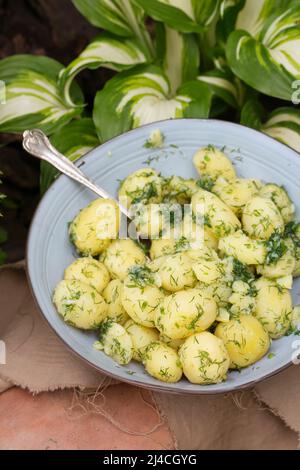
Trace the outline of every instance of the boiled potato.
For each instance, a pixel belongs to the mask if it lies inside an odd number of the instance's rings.
[[[164,234],[162,238],[155,239],[151,241],[150,256],[152,260],[153,260],[162,256],[163,256],[176,253],[176,239],[175,235],[174,230],[171,230],[169,235],[165,235]]]
[[[125,324],[124,327],[130,336],[132,341],[133,349],[133,359],[140,362],[143,360],[143,356],[146,348],[149,344],[155,342],[159,340],[159,335],[158,331],[153,328],[148,328],[140,325],[136,323],[132,320],[128,320]]]
[[[199,281],[205,284],[210,284],[215,282],[223,276],[223,266],[217,254],[213,249],[209,249],[208,247],[205,247],[201,250],[190,250],[186,253],[193,259],[193,270],[196,276]]]
[[[100,294],[108,284],[110,280],[110,276],[108,271],[104,264],[92,258],[88,257],[84,257],[78,259],[74,262],[65,270],[64,277],[65,280],[78,280],[90,285],[96,289]]]
[[[209,332],[203,332],[190,336],[179,349],[179,357],[182,364],[184,374],[191,383],[198,384],[208,384],[219,383],[226,380],[226,376],[230,362],[230,358],[222,340],[221,340]]]
[[[176,292],[181,290],[187,287],[192,287],[196,282],[196,278],[192,268],[192,261],[190,257],[185,253],[178,253],[173,255],[167,256],[165,260],[159,269],[158,273],[161,279],[162,287],[168,291],[172,292]]]
[[[256,283],[257,290],[256,303],[256,309],[254,313],[255,317],[260,321],[272,339],[279,338],[284,335],[290,326],[292,310],[292,300],[290,291],[281,287],[273,280],[261,278]]]
[[[179,357],[176,351],[162,342],[153,342],[147,347],[143,357],[143,363],[147,372],[152,376],[159,380],[164,382],[173,383],[177,382],[181,379],[182,375],[182,368],[180,362]]]
[[[218,240],[215,236],[212,230],[206,226],[197,223],[193,220],[192,213],[186,213],[184,216],[181,228],[181,233],[183,237],[188,240],[190,248],[196,249],[200,249],[204,245],[210,248],[216,249],[218,246]]]
[[[257,267],[257,272],[265,277],[272,278],[278,278],[287,276],[291,275],[294,271],[296,263],[296,260],[294,254],[294,246],[292,240],[286,240],[283,242],[284,251],[282,255],[275,261],[268,263],[262,265]],[[277,252],[276,255],[277,258]]]
[[[237,215],[241,214],[242,209],[249,200],[258,193],[259,189],[262,185],[259,180],[247,179],[238,179],[231,181],[219,177],[216,181],[213,187],[212,191]]]
[[[137,323],[146,327],[154,327],[154,319],[158,308],[164,297],[163,291],[155,285],[155,275],[151,272],[149,268],[136,266],[136,269],[131,270],[128,276],[125,278],[122,293],[122,304],[128,315]]]
[[[199,189],[192,198],[192,209],[194,214],[197,218],[202,217],[205,225],[212,229],[214,235],[218,238],[220,238],[230,234],[241,228],[241,223],[228,206],[215,195],[205,190]]]
[[[138,170],[127,177],[121,184],[119,190],[119,200],[125,207],[129,208],[133,204],[139,204],[160,203],[162,199],[162,185],[163,181],[159,174],[154,169],[143,168]]]
[[[278,231],[283,231],[284,227],[284,222],[278,209],[272,200],[260,196],[256,196],[247,202],[243,210],[242,221],[244,231],[252,238],[261,239],[268,239],[276,229]]]
[[[266,184],[261,188],[260,192],[260,196],[270,199],[273,201],[279,210],[285,223],[289,222],[294,218],[295,208],[286,190],[281,186],[274,184]]]
[[[140,264],[144,264],[146,260],[146,257],[142,249],[133,241],[129,239],[114,240],[102,256],[101,259],[107,268],[110,273],[112,278],[118,278],[122,280],[126,277],[130,268],[135,265]]]
[[[235,179],[236,173],[234,168],[231,162],[227,156],[223,152],[211,145],[204,148],[199,149],[194,156],[193,161],[197,171],[201,175],[207,175],[213,179],[217,179],[220,175],[221,176],[229,180]]]
[[[113,321],[122,325],[130,318],[122,305],[121,294],[123,287],[122,282],[118,279],[114,279],[109,283],[102,293],[104,299],[105,299],[108,308],[107,313],[107,317]]]
[[[194,333],[206,330],[215,320],[217,316],[217,304],[213,298],[205,297],[199,289],[188,289],[183,291],[177,292],[165,298],[159,309],[156,310],[155,325],[160,332],[172,339],[181,339],[189,336]]]
[[[191,179],[185,179],[179,176],[172,176],[169,178],[165,179],[163,190],[164,198],[165,200],[177,202],[180,204],[187,204],[190,200],[193,194],[197,189],[197,184],[195,180]]]
[[[232,256],[239,260],[239,261],[248,265],[254,265],[264,263],[267,253],[265,244],[261,241],[252,239],[245,234],[244,234],[242,230],[238,230],[238,231],[219,240],[219,250],[228,256]]]
[[[53,302],[58,312],[62,317],[66,323],[77,328],[85,330],[90,330],[97,329],[101,323],[107,316],[107,305],[103,298],[94,287],[77,280],[62,280],[57,286],[54,292]]]
[[[114,200],[106,199],[97,199],[81,210],[70,225],[69,230],[70,240],[81,254],[95,256],[101,253],[109,246],[111,239],[118,238],[120,213],[118,206]]]
[[[140,205],[134,213],[134,222],[136,226],[137,231],[142,238],[158,239],[162,231],[163,227],[163,216],[162,211],[160,205],[156,204],[151,204],[147,205]]]
[[[238,319],[233,319],[226,323],[220,323],[217,327],[215,333],[216,336],[223,340],[230,357],[230,367],[231,369],[246,367],[256,362],[266,354],[269,348],[270,344],[269,336],[259,321],[251,315],[240,315]]]
[[[132,360],[134,351],[131,336],[127,332],[124,327],[112,321],[108,320],[102,326],[100,330],[99,337],[99,341],[94,343],[94,348],[103,351],[120,365],[126,365]]]

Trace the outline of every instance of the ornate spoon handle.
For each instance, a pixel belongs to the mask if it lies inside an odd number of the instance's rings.
[[[54,148],[45,134],[41,130],[33,129],[34,130],[25,131],[23,135],[23,147],[28,153],[40,159],[48,162],[62,173],[63,173],[72,179],[83,185],[104,199],[115,199],[103,189],[95,184],[77,167],[67,158]],[[128,218],[132,218],[128,210],[116,200],[121,212]]]

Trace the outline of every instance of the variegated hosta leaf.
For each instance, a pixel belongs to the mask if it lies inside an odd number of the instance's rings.
[[[266,112],[256,98],[255,98],[248,101],[243,108],[241,115],[241,123],[249,127],[257,129],[278,140],[300,153],[300,110],[292,107],[284,107],[274,110],[266,119]]]
[[[67,156],[70,160],[74,161],[76,160],[100,144],[93,122],[92,118],[81,118],[83,119],[75,120],[65,126],[51,136],[51,142],[63,155]],[[45,162],[42,162],[41,167],[41,179],[40,183],[41,191],[43,194],[58,174],[57,170],[52,166]]]
[[[288,0],[284,1],[278,0],[246,0],[243,7],[236,16],[235,25],[236,30],[231,33],[228,39],[226,50],[228,62],[233,72],[253,88],[268,95],[287,100],[291,99],[293,81],[300,77],[300,2],[295,0]]]
[[[67,68],[61,71],[60,78],[60,86],[63,91],[66,102],[73,105],[70,95],[70,87],[76,75],[86,68],[95,69],[101,66],[118,71],[126,69],[138,64],[147,62],[147,54],[135,39],[120,39],[107,35],[102,35],[97,38],[85,48],[78,58],[71,62]]]
[[[216,70],[211,71],[197,77],[198,80],[207,84],[214,94],[219,98],[224,101],[231,106],[235,108],[239,108],[243,105],[244,92],[244,88],[242,84],[238,78],[233,75],[230,71],[224,71],[216,69]]]
[[[285,107],[277,109],[270,114],[268,119],[261,128],[265,133],[289,146],[295,150],[300,153],[300,110],[295,108]]]
[[[135,0],[135,3],[142,7],[151,17],[166,24],[170,27],[182,32],[200,32],[212,22],[219,9],[219,0]]]
[[[104,88],[97,93],[94,106],[94,122],[100,139],[105,141],[130,129],[141,125],[172,118],[191,117],[208,118],[211,102],[211,93],[206,85],[197,81],[187,82],[177,90],[177,94],[171,95],[170,84],[160,67],[154,66],[139,66],[130,71],[122,72],[107,82]]]
[[[137,37],[151,52],[153,48],[151,40],[144,23],[144,11],[132,0],[71,0],[75,6],[89,22],[98,27],[120,36],[127,37]]]
[[[169,80],[171,88],[171,94],[175,93],[179,86],[186,81],[189,81],[197,77],[200,63],[200,54],[198,42],[196,36],[192,34],[183,34],[174,29],[162,25],[157,28],[158,55],[161,57],[163,68]]]
[[[6,89],[6,102],[0,105],[0,132],[10,132],[15,133],[22,132],[29,128],[38,127],[48,134],[52,133],[63,125],[71,120],[75,115],[80,114],[82,108],[77,105],[82,105],[82,94],[77,86],[72,87],[72,98],[76,104],[75,106],[70,106],[65,103],[61,96],[57,83],[58,75],[63,66],[50,58],[37,56],[25,55],[16,55],[0,61],[0,79],[5,83]]]

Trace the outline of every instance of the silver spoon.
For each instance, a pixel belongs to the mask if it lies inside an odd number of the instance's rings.
[[[23,148],[30,154],[49,163],[67,176],[83,185],[95,193],[102,198],[107,199],[113,199],[118,205],[120,210],[128,219],[132,220],[132,216],[129,211],[112,196],[103,189],[95,184],[73,163],[56,149],[52,145],[46,135],[40,129],[26,130],[23,135]]]

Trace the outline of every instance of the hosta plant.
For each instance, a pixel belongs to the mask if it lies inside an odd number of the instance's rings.
[[[71,63],[64,66],[51,58],[31,56],[13,56],[0,61],[0,79],[6,83],[6,104],[0,106],[0,132],[19,133],[28,128],[39,127],[47,133],[59,150],[74,160],[100,143],[134,127],[163,119],[184,117],[201,118],[218,117],[232,120],[260,130],[300,151],[300,111],[291,100],[300,86],[300,44],[300,0],[70,0],[86,19],[99,29],[99,34]],[[76,77],[85,69],[93,70],[101,66],[116,72],[96,94],[90,116],[87,110],[83,90],[76,84]],[[47,189],[56,173],[43,164],[41,178],[42,191]]]

